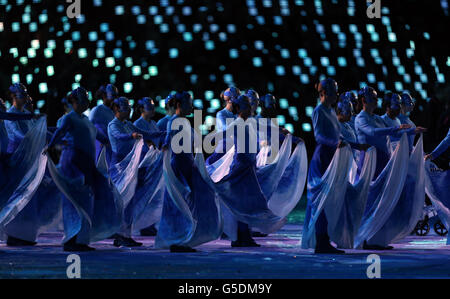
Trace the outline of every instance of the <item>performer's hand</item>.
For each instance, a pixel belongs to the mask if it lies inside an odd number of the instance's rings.
[[[409,124],[402,124],[399,126],[399,130],[403,130],[411,128],[411,125]]]
[[[427,131],[427,128],[420,127],[416,127],[415,132],[417,134],[423,133]]]
[[[143,138],[142,134],[140,134],[136,132],[134,132],[133,134],[132,132],[132,137],[135,139],[139,139]]]
[[[372,145],[366,144],[360,144],[359,146],[359,150],[365,151],[369,149],[371,146]]]
[[[433,160],[433,157],[431,153],[426,155],[425,155],[424,159],[425,161],[429,160]]]

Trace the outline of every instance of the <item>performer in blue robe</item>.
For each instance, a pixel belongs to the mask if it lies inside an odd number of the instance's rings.
[[[74,109],[64,117],[60,126],[55,132],[48,146],[50,148],[57,144],[66,134],[70,135],[60,157],[60,166],[58,170],[50,159],[48,163],[48,167],[53,179],[64,196],[63,201],[63,207],[64,237],[63,242],[65,251],[86,251],[95,250],[87,244],[107,238],[119,230],[121,218],[121,211],[119,194],[112,183],[107,177],[104,153],[99,157],[103,164],[101,168],[97,169],[96,162],[95,142],[98,133],[96,128],[83,113],[87,109],[89,104],[87,91],[80,87],[71,92],[67,99]]]
[[[450,165],[448,165],[446,170],[436,166],[432,161],[440,157],[444,157],[448,162],[449,157],[450,139],[450,128],[447,135],[437,147],[429,154],[425,155],[425,180],[426,192],[437,212],[440,219],[448,230],[450,231],[450,170],[448,170]],[[447,238],[447,245],[450,245],[450,233]]]
[[[260,99],[259,95],[255,90],[251,89],[247,90],[247,91],[245,95],[250,99],[251,111],[251,117],[258,117],[257,112],[257,108],[258,108],[260,103]]]
[[[377,93],[372,87],[365,87],[360,90],[359,95],[363,102],[364,108],[356,117],[355,126],[359,143],[369,144],[375,147],[377,151],[377,168],[375,174],[375,178],[379,175],[389,161],[391,151],[388,147],[388,141],[387,136],[401,137],[401,134],[406,130],[411,128],[411,126],[404,124],[393,127],[386,127],[382,118],[379,116],[373,113],[377,104]],[[361,152],[360,162],[364,160],[364,152]]]
[[[280,217],[275,215],[269,208],[267,204],[268,201],[258,181],[256,170],[256,138],[253,126],[250,124],[245,124],[245,120],[251,115],[251,110],[250,101],[247,96],[242,95],[232,101],[235,114],[240,115],[226,131],[227,138],[231,134],[233,138],[235,150],[229,173],[215,183],[215,188],[223,204],[237,220],[237,225],[236,230],[233,234],[237,238],[232,238],[231,247],[258,247],[259,245],[252,238],[249,226],[252,227],[263,233],[273,232],[284,224],[284,220]],[[225,232],[231,237],[231,232]],[[245,197],[245,201],[238,200]]]
[[[157,126],[160,132],[161,131],[167,131],[167,124],[168,122],[175,112],[174,99],[174,94],[170,94],[166,97],[165,101],[165,105],[166,115],[157,122]]]
[[[7,246],[15,246],[34,245],[39,234],[50,227],[58,221],[60,209],[60,195],[49,174],[46,173],[38,188],[31,199],[28,202],[22,201],[20,212],[16,212],[14,216],[4,226],[4,231],[7,236]],[[29,120],[11,121],[6,121],[5,125],[9,136],[8,153],[11,154],[17,150],[27,134],[37,125],[34,119]],[[9,111],[14,113],[32,115],[30,111],[24,108],[32,109],[32,100],[23,84],[18,83],[11,86],[9,91],[13,104]]]
[[[135,241],[131,238],[133,223],[135,219],[134,215],[138,214],[142,211],[136,211],[137,208],[141,209],[145,207],[150,198],[149,196],[135,196],[139,173],[138,169],[141,158],[142,144],[138,147],[135,141],[137,139],[143,139],[147,142],[158,144],[163,132],[151,132],[139,129],[128,120],[131,110],[127,98],[123,97],[115,99],[112,106],[115,113],[115,118],[108,124],[108,136],[111,144],[112,154],[110,172],[111,177],[122,197],[123,205],[123,221],[121,229],[119,233],[115,234],[114,246],[125,246],[129,247],[140,246],[143,244]],[[145,178],[145,171],[140,174]],[[138,186],[142,188],[145,186]]]
[[[365,87],[360,90],[359,95],[363,103],[363,110],[358,115],[356,119],[356,126],[358,141],[366,143],[375,147],[377,156],[376,162],[375,179],[370,189],[364,215],[358,236],[355,242],[355,246],[362,245],[364,249],[375,250],[393,249],[387,245],[390,241],[389,232],[387,228],[395,217],[395,211],[407,177],[409,156],[400,143],[391,157],[391,151],[388,145],[388,136],[400,137],[403,133],[407,133],[411,130],[410,125],[403,124],[393,127],[387,127],[381,117],[373,113],[377,104],[377,93],[372,87]],[[387,181],[385,179],[393,174],[396,179]],[[361,152],[360,161],[364,161],[365,152]],[[423,129],[411,129],[417,133],[422,133]],[[388,195],[384,190],[390,190]],[[394,180],[399,182],[394,185]],[[403,169],[393,169],[398,167]],[[383,213],[379,212],[384,209]]]
[[[96,159],[98,160],[100,154],[103,148],[105,148],[106,160],[109,167],[111,160],[111,146],[108,137],[107,129],[108,125],[114,118],[114,114],[111,107],[114,100],[119,96],[117,87],[111,84],[102,85],[96,93],[96,98],[101,98],[103,101],[103,103],[93,108],[89,115],[89,119],[94,125],[97,129],[98,133],[96,143]]]
[[[337,118],[335,111],[332,107],[337,101],[337,84],[333,79],[329,78],[320,82],[316,87],[320,97],[320,104],[314,109],[312,117],[315,138],[317,143],[310,165],[308,176],[308,200],[302,239],[302,248],[309,248],[315,243],[315,253],[322,253],[341,254],[345,252],[337,249],[331,245],[328,233],[328,225],[327,218],[323,210],[318,216],[314,217],[319,203],[317,199],[320,193],[316,189],[320,187],[321,180],[334,156],[337,149],[346,145],[340,138],[340,124]],[[314,236],[308,236],[313,229],[315,232],[315,242],[310,241]]]
[[[5,105],[2,99],[0,99],[0,212],[0,225],[3,226],[12,220],[26,206],[38,187],[42,179],[45,169],[46,160],[41,154],[45,144],[45,117],[42,118],[43,115],[36,115],[29,113],[7,113]],[[14,153],[8,154],[7,149],[9,141],[7,131],[5,127],[5,120],[12,121],[20,121],[34,119],[41,118],[32,129],[26,133],[23,139]],[[25,102],[26,94],[26,88],[20,84],[15,84],[10,89],[10,93],[14,93],[13,98],[18,102],[22,101]],[[16,239],[18,245],[33,245],[36,243],[29,241]],[[10,243],[15,239],[10,238]]]
[[[159,222],[162,207],[164,191],[162,174],[163,166],[162,153],[156,148],[160,148],[160,144],[145,144],[143,151],[143,155],[150,155],[149,150],[154,152],[157,157],[155,160],[151,159],[150,163],[143,162],[144,165],[139,165],[139,180],[135,196],[148,196],[149,189],[154,192],[147,205],[136,221],[136,225],[140,231],[140,236],[156,236],[157,233],[156,222]],[[161,132],[166,132],[167,124],[163,125],[165,130],[161,131],[158,126],[152,118],[155,114],[155,106],[154,101],[150,98],[146,97],[138,101],[136,111],[142,116],[133,123],[138,128],[152,133]],[[143,159],[150,159],[148,157],[143,156]],[[153,148],[148,147],[153,145]]]
[[[399,121],[400,119],[401,124],[407,124],[411,126],[411,128],[415,128],[417,126],[411,120],[409,117],[410,113],[414,110],[415,104],[414,100],[408,92],[403,92],[401,96],[400,108],[401,108],[399,116],[398,114]],[[414,143],[415,135],[408,135],[409,139],[409,145],[410,151],[412,150]]]
[[[176,111],[168,123],[166,139],[163,146],[164,154],[164,175],[166,189],[160,223],[154,245],[159,248],[170,248],[170,252],[195,252],[194,246],[217,239],[222,232],[222,226],[220,214],[220,207],[211,182],[206,170],[201,152],[196,153],[195,161],[192,153],[194,131],[185,116],[192,113],[192,98],[188,92],[178,92],[175,96],[175,103]]]
[[[393,93],[388,93],[384,99],[384,103],[386,107],[386,113],[381,117],[383,120],[386,127],[399,127],[402,123],[398,117],[399,117],[401,109],[401,104],[400,106],[401,100],[400,95]],[[391,152],[393,152],[401,137],[397,135],[393,135],[389,136],[391,149],[390,147]],[[409,129],[405,132],[410,136],[412,136],[412,142],[410,137],[410,146],[414,140],[414,137],[416,133],[414,125]],[[410,147],[410,151],[413,149]],[[410,124],[405,122],[403,123]]]
[[[223,98],[225,102],[225,108],[216,113],[216,132],[222,132],[226,130],[229,123],[236,119],[236,115],[232,112],[232,101],[236,99],[240,94],[240,90],[235,87],[230,87],[223,92]],[[224,136],[220,136],[213,154],[207,158],[206,163],[208,167],[213,164],[225,155],[225,154],[229,149],[229,145],[226,144]]]

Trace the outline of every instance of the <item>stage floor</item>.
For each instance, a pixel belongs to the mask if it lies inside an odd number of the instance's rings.
[[[377,253],[381,259],[381,278],[450,278],[450,246],[446,246],[446,237],[431,235],[425,237],[409,236],[395,245],[395,250],[374,252],[351,250],[345,255],[315,255],[312,250],[302,250],[299,245],[301,234],[301,225],[288,224],[280,231],[267,237],[255,239],[263,246],[259,248],[231,248],[229,241],[219,240],[197,247],[199,253],[171,253],[166,250],[153,249],[154,237],[137,237],[136,239],[144,243],[143,247],[131,249],[113,247],[111,240],[93,243],[97,251],[79,254],[81,261],[81,278],[245,278],[367,278],[366,272],[369,265],[366,261],[368,254]],[[60,244],[62,234],[53,233],[40,236],[39,245],[32,247],[6,247],[3,242],[0,246],[0,278],[67,278],[66,271],[68,264],[65,260],[70,253],[64,252]]]

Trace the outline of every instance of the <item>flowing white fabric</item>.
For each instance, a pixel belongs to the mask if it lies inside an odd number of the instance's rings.
[[[328,221],[329,217],[328,227],[334,227],[339,217],[331,217],[334,215],[340,215],[344,202],[348,179],[352,161],[352,152],[349,145],[337,149],[327,169],[321,178],[316,178],[312,181],[308,181],[308,188],[311,193],[311,203],[313,208],[311,214],[311,219],[304,228],[301,243],[301,248],[314,248],[316,243],[315,232],[315,224],[322,210],[324,210]]]
[[[128,206],[135,192],[138,179],[138,169],[140,164],[140,160],[142,149],[144,144],[143,139],[138,139],[135,143],[132,149],[122,161],[111,166],[110,170],[111,178],[117,189],[121,197],[123,204],[124,209]]]
[[[0,184],[0,223],[2,228],[16,217],[26,206],[36,192],[44,176],[47,156],[43,154],[47,129],[46,118],[42,117],[36,121],[35,125],[28,131],[16,150],[7,162],[6,173],[1,173],[2,176]]]
[[[53,180],[58,188],[72,205],[75,210],[77,215],[72,215],[68,222],[70,222],[70,226],[66,226],[66,218],[65,221],[65,234],[62,242],[65,243],[77,234],[77,242],[83,244],[87,244],[105,239],[117,232],[120,228],[123,210],[121,197],[115,186],[105,172],[103,167],[98,168],[98,173],[96,174],[96,186],[92,187],[85,184],[84,176],[74,178],[70,178],[62,174],[50,158],[47,162],[48,169]],[[81,231],[83,222],[87,223],[88,229]],[[98,163],[99,166],[104,165],[104,161]],[[104,152],[100,157],[106,158]]]
[[[391,215],[377,234],[370,240],[376,244],[384,244],[386,245],[402,239],[407,236],[412,232],[423,213],[423,207],[425,203],[425,174],[423,144],[423,136],[420,137],[409,158],[407,175],[401,195]]]
[[[363,242],[367,240],[369,244],[372,244],[370,239],[380,230],[389,218],[397,204],[401,194],[406,179],[409,159],[409,148],[407,136],[403,134],[396,149],[392,155],[389,161],[383,170],[376,179],[371,184],[369,192],[369,196],[364,215],[356,237],[355,236],[354,248],[360,248],[363,244]],[[375,243],[382,246],[384,244]]]
[[[194,191],[189,186],[182,183],[175,174],[171,166],[171,150],[164,151],[163,173],[168,199],[173,203],[183,219],[167,219],[170,221],[178,221],[182,227],[177,231],[160,229],[155,240],[155,247],[160,248],[167,248],[171,245],[180,245],[192,247],[211,241],[216,240],[222,232],[222,221],[219,202],[215,196],[214,191],[211,187],[213,183],[207,174],[204,159],[201,153],[198,152],[194,160],[193,170],[199,172],[192,175]]]
[[[450,231],[450,170],[443,170],[438,167],[431,161],[425,161],[425,186],[426,193],[432,201],[433,206],[437,212],[439,218],[446,228]],[[448,234],[447,241],[447,245],[450,245],[450,234]]]
[[[133,230],[140,230],[158,222],[160,219],[162,210],[165,187],[163,173],[163,153],[153,146],[151,146],[139,165],[139,169],[146,169],[145,186],[143,186],[145,195],[149,200],[141,203],[146,206],[137,208],[134,217],[135,221],[133,225]]]
[[[356,163],[353,159],[345,194],[345,199],[340,213],[333,213],[331,208],[329,213],[325,214],[329,222],[328,231],[331,240],[340,248],[353,248],[354,240],[363,216],[370,185],[376,169],[376,149],[372,147],[366,151],[362,170],[358,178],[355,176],[356,172]]]

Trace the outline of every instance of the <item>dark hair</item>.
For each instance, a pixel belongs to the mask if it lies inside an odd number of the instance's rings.
[[[101,99],[99,98],[103,99],[103,98],[106,94],[106,88],[107,84],[105,83],[106,84],[102,84],[96,92],[95,95],[96,99]]]

